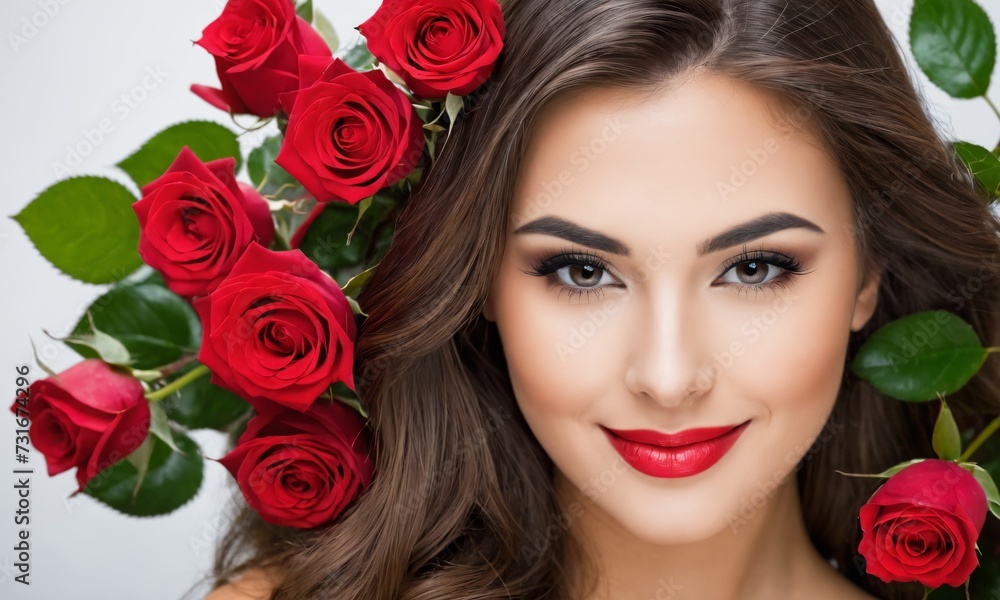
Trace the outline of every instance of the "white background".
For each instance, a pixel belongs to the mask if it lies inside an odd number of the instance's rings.
[[[5,86],[2,100],[3,132],[0,154],[5,191],[0,196],[0,214],[11,217],[45,188],[68,175],[102,174],[131,186],[124,174],[111,167],[160,130],[181,120],[208,119],[232,126],[227,117],[189,92],[190,83],[217,84],[212,58],[192,42],[219,13],[224,0],[182,0],[160,1],[4,0],[0,6],[0,68]],[[106,287],[84,284],[62,275],[42,258],[13,219],[0,220],[0,279],[4,284],[0,368],[0,426],[0,598],[176,599],[210,567],[215,539],[222,528],[230,478],[221,465],[207,462],[204,486],[196,498],[170,516],[142,519],[124,516],[85,496],[68,499],[76,484],[72,470],[49,479],[42,457],[34,451],[30,465],[36,471],[31,483],[30,587],[13,581],[16,543],[14,474],[14,418],[6,411],[15,394],[15,365],[31,364],[33,379],[45,375],[32,361],[29,335],[51,366],[60,371],[80,360],[78,356],[47,338],[41,330],[64,336],[88,306]],[[939,128],[951,138],[968,140],[992,149],[1000,137],[1000,124],[983,100],[952,100],[928,82],[908,54],[907,29],[912,0],[880,0],[876,1],[902,47]],[[355,28],[377,9],[378,0],[316,1],[316,6],[333,22],[344,46],[359,39]],[[70,168],[67,155],[107,118],[114,127]],[[207,456],[220,457],[225,442],[220,434],[201,431],[193,433]],[[1000,23],[1000,1],[980,0],[995,23]],[[160,70],[163,80],[144,88],[147,69]],[[142,101],[126,111],[119,99],[124,93]],[[1000,105],[1000,84],[993,85],[991,99]],[[244,151],[261,138],[248,134]],[[68,173],[55,172],[57,162],[67,166]],[[27,43],[13,42],[18,35]]]

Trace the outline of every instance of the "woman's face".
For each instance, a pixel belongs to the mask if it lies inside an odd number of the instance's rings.
[[[862,283],[853,240],[850,193],[834,161],[804,129],[806,109],[780,120],[772,97],[754,87],[720,75],[699,72],[649,100],[623,90],[591,89],[550,106],[538,123],[518,183],[505,253],[483,312],[498,327],[517,403],[532,431],[557,466],[557,484],[641,538],[660,544],[702,540],[748,517],[790,473],[822,431],[841,384],[849,333],[862,327],[876,308],[878,278]],[[692,429],[721,428],[712,442],[656,437]]]

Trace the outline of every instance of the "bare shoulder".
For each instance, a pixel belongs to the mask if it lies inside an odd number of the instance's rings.
[[[261,569],[251,569],[244,572],[239,578],[232,581],[211,591],[203,600],[268,600],[271,590],[275,587],[276,583],[272,575]]]

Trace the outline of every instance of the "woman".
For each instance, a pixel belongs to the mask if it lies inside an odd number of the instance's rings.
[[[881,325],[910,313],[943,307],[968,320],[983,340],[998,339],[996,276],[971,297],[955,295],[1000,250],[1000,225],[929,121],[884,23],[872,1],[700,0],[510,0],[501,2],[508,33],[498,66],[402,213],[392,245],[359,300],[370,316],[359,333],[355,371],[358,391],[372,409],[376,467],[374,483],[331,529],[293,533],[266,525],[248,509],[223,542],[214,574],[220,584],[246,572],[247,578],[213,591],[212,600],[237,597],[407,599],[484,598],[920,598],[919,585],[881,584],[858,562],[858,510],[878,483],[834,472],[876,472],[914,456],[929,456],[933,406],[904,404],[881,395],[845,368],[862,342]],[[996,410],[1000,373],[990,361],[975,380],[949,400],[963,425]]]

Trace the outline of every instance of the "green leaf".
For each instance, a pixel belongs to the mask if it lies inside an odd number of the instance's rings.
[[[960,141],[953,144],[958,155],[971,171],[978,184],[995,197],[1000,193],[1000,159],[986,148],[975,144]]]
[[[446,111],[449,118],[448,131],[449,138],[450,137],[453,126],[459,114],[464,106],[464,98],[461,96],[457,96],[449,92],[446,97],[445,104]]]
[[[344,62],[357,71],[363,71],[371,69],[374,65],[376,60],[367,47],[367,45],[363,40],[348,49],[341,58]]]
[[[359,208],[345,203],[331,202],[311,224],[301,240],[300,247],[304,254],[333,276],[343,286],[348,280],[366,268],[365,262],[375,263],[389,246],[393,228],[390,222],[379,228],[379,224],[385,218],[394,203],[392,199],[379,193],[374,196],[371,204],[358,221]],[[349,246],[346,239],[353,227],[354,231]],[[372,256],[367,256],[370,245],[372,249]]]
[[[136,485],[133,489],[132,495],[133,501],[136,496],[141,486],[148,468],[153,448],[155,444],[155,437],[147,435],[144,439],[141,445],[125,458],[136,468],[137,474]]]
[[[328,394],[324,394],[321,398],[338,401],[351,407],[359,413],[364,419],[368,419],[370,415],[365,409],[360,400],[354,392],[342,382],[337,381],[331,384],[328,390]]]
[[[357,205],[357,214],[354,225],[348,234],[347,243],[350,243],[357,228],[367,210],[369,209],[373,202],[373,197],[369,197],[361,200]]]
[[[992,477],[986,470],[974,463],[961,463],[960,465],[971,473],[984,490],[991,513],[998,518],[1000,518],[1000,493]]]
[[[99,329],[94,323],[91,312],[87,311],[86,316],[89,322],[90,332],[60,338],[53,336],[43,329],[46,334],[53,339],[66,342],[71,342],[92,348],[103,361],[113,365],[128,366],[132,361],[127,349],[121,342]]]
[[[137,151],[116,165],[127,173],[140,189],[148,183],[162,175],[173,162],[183,147],[187,146],[201,161],[206,162],[220,158],[231,157],[235,158],[235,172],[239,171],[242,162],[237,135],[226,127],[210,121],[188,121],[171,126],[158,133],[150,139]]]
[[[350,306],[353,314],[368,317],[367,313],[363,312],[358,302],[354,298],[350,297],[345,297]]]
[[[931,81],[954,98],[971,98],[985,95],[989,87],[996,56],[996,41],[994,29],[985,11],[974,0],[917,0],[912,13],[910,23],[910,46],[918,64]]]
[[[327,44],[332,52],[337,52],[340,44],[339,37],[333,25],[320,11],[316,10],[314,13],[314,27]]]
[[[282,195],[289,198],[301,196],[301,187],[296,180],[281,167],[274,162],[274,158],[279,154],[282,143],[282,135],[277,135],[266,138],[261,145],[250,152],[247,162],[248,175],[255,186],[259,186],[261,194],[268,196]],[[260,188],[262,181],[264,185]]]
[[[135,490],[139,481],[139,474],[135,465],[125,457],[90,480],[82,491],[121,512],[135,516],[150,516],[170,513],[186,503],[195,496],[201,484],[203,475],[203,461],[196,443],[183,433],[175,432],[175,441],[184,454],[174,451],[158,437],[150,436],[154,441],[146,472],[137,492]]]
[[[857,477],[889,478],[907,467],[925,460],[924,458],[917,458],[898,464],[878,474],[863,474],[849,473],[836,470],[835,471],[843,475]]]
[[[955,314],[942,310],[915,313],[888,323],[877,331],[864,343],[851,363],[851,370],[883,393],[903,401],[919,402],[936,399],[938,394],[950,394],[962,388],[980,369],[988,353],[983,347],[971,326]]]
[[[71,277],[88,283],[103,284],[119,281],[143,264],[137,250],[140,230],[132,205],[137,200],[125,186],[104,177],[86,176],[72,178],[58,182],[45,190],[12,218],[19,223],[41,254],[57,268]]]
[[[935,452],[940,459],[953,461],[960,457],[962,449],[959,429],[951,411],[943,398],[941,408],[933,430],[932,445]]]
[[[184,355],[196,353],[200,346],[201,328],[197,315],[187,302],[177,295],[157,285],[144,283],[115,286],[92,303],[88,310],[93,316],[93,321],[100,329],[121,342],[134,360],[132,367],[143,370],[156,369],[178,360]],[[74,343],[68,344],[84,358],[97,357],[97,353],[90,347]],[[89,333],[89,324],[85,316],[79,320],[72,333],[77,335]]]
[[[363,287],[374,273],[375,270],[378,265],[376,264],[355,276],[350,279],[342,289],[344,294],[351,297],[356,297]]]
[[[314,13],[312,0],[305,0],[296,8],[296,12],[298,16],[302,18],[306,21],[311,24],[313,20],[313,15]]]
[[[56,381],[61,383],[60,379],[55,371],[45,363],[41,359],[37,353],[37,349],[32,339],[29,336],[29,341],[31,345],[33,354],[36,362],[45,373]]]
[[[149,431],[165,443],[174,451],[181,452],[177,446],[173,437],[164,408],[157,402],[150,402],[150,427]]]
[[[238,395],[210,383],[210,377],[203,376],[184,386],[178,392],[167,397],[160,401],[169,418],[182,425],[191,429],[207,428],[224,431],[245,414],[250,409],[250,405]],[[178,378],[200,363],[194,361],[176,374]]]

